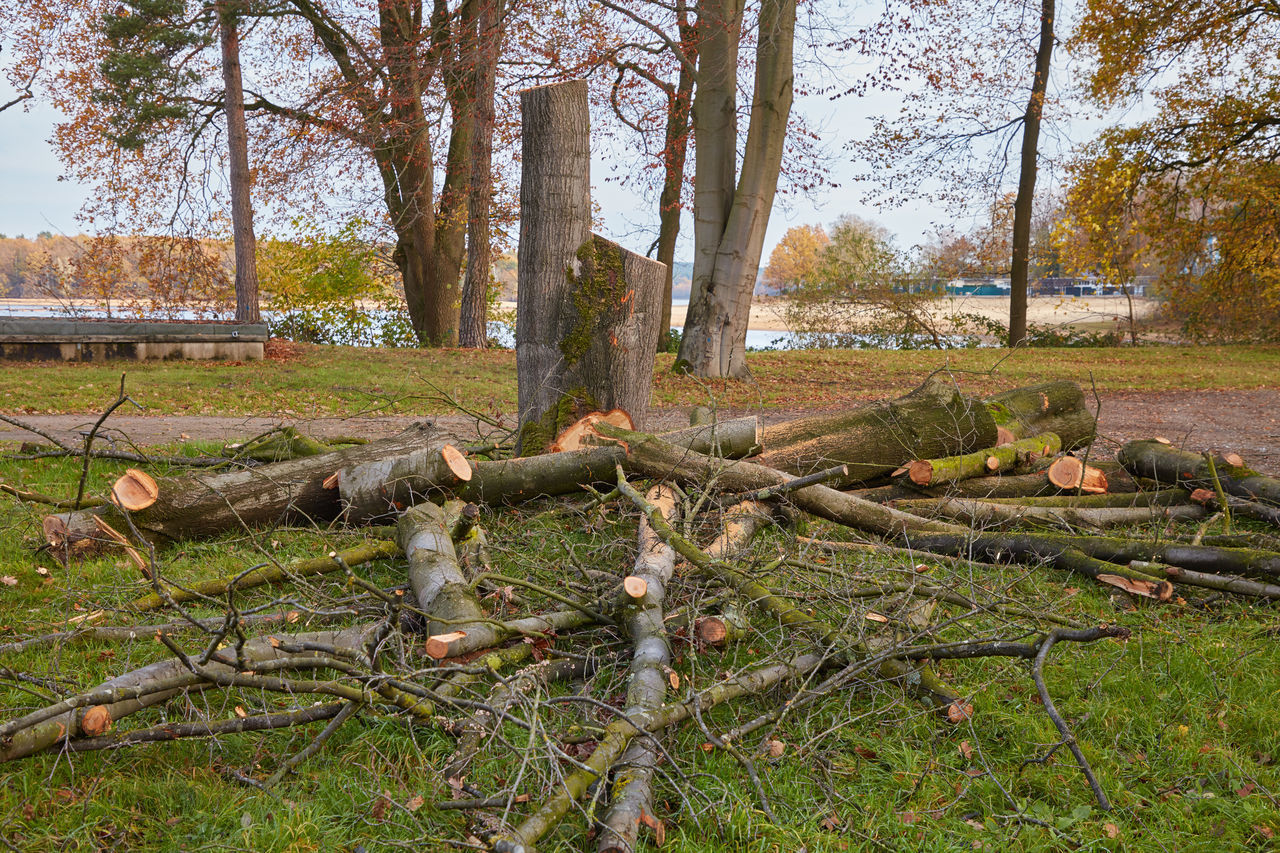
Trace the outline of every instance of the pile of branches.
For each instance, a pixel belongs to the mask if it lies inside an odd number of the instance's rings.
[[[560,436],[552,453],[507,459],[498,444],[468,455],[422,424],[392,439],[235,470],[161,478],[130,468],[101,503],[45,517],[47,548],[67,562],[106,548],[126,549],[149,580],[151,593],[133,602],[130,612],[169,610],[169,622],[121,627],[92,624],[0,646],[4,655],[85,638],[108,640],[153,636],[169,653],[161,660],[47,704],[34,705],[0,724],[0,760],[326,723],[306,747],[268,771],[234,773],[236,780],[266,789],[281,783],[351,719],[376,714],[448,733],[457,745],[440,770],[451,794],[433,806],[465,815],[462,836],[496,851],[529,851],[571,814],[580,813],[598,851],[631,851],[643,826],[662,836],[664,816],[654,779],[667,777],[694,814],[687,759],[670,749],[671,733],[687,723],[742,766],[744,783],[766,820],[775,819],[756,765],[778,748],[780,727],[799,714],[843,701],[852,688],[897,691],[952,724],[980,725],[970,689],[946,676],[949,662],[997,656],[1025,660],[1043,708],[1075,760],[1101,809],[1111,805],[1044,682],[1044,664],[1055,645],[1128,637],[1116,624],[1083,625],[972,582],[960,583],[927,567],[961,564],[968,576],[1018,563],[1028,574],[1078,575],[1158,606],[1207,588],[1209,594],[1280,598],[1280,540],[1268,533],[1230,533],[1233,517],[1280,526],[1280,481],[1248,469],[1239,457],[1187,452],[1159,439],[1127,443],[1109,465],[1089,459],[1097,424],[1078,385],[1051,382],[976,401],[937,377],[902,399],[760,429],[754,418],[706,422],[660,436],[629,429],[625,418],[597,415]],[[376,537],[357,547],[290,563],[270,561],[228,577],[181,585],[165,575],[164,549],[175,542],[299,520],[365,526]],[[600,562],[537,567],[525,574],[495,572],[495,554],[530,549],[490,535],[506,515],[533,507],[569,515],[612,539],[634,520],[633,547],[620,562],[614,540]],[[300,585],[319,575],[338,575],[355,595],[304,612],[311,631],[297,632],[298,607],[244,606],[247,591],[266,584]],[[192,719],[192,697],[251,696],[262,712]],[[405,581],[388,587],[371,582],[361,569],[375,560],[398,560]],[[519,756],[517,770],[490,779],[477,771],[496,755]],[[751,707],[751,716],[717,732],[712,708]],[[125,719],[181,703],[183,714],[126,729]],[[823,537],[798,534],[806,517],[822,521]],[[1103,534],[1116,526],[1157,532],[1142,538]],[[966,628],[976,614],[993,617],[985,634]],[[751,544],[764,531],[770,540],[764,555]],[[718,655],[711,667],[689,667],[704,655]],[[1208,535],[1215,519],[1229,532]]]

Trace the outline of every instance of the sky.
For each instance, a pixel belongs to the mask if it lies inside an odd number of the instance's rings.
[[[91,189],[61,178],[63,170],[49,143],[58,113],[46,104],[29,103],[0,112],[0,234],[33,236],[42,231],[71,234],[81,233],[76,215]],[[859,204],[858,190],[849,187],[853,164],[837,162],[830,179],[841,186],[825,188],[809,197],[792,197],[778,202],[772,212],[762,263],[789,226],[831,222],[845,212],[876,219],[898,236],[898,245],[904,249],[918,242],[936,215],[924,205],[891,211],[878,211]],[[637,201],[635,192],[603,179],[609,172],[602,152],[598,152],[593,163],[593,197],[600,203],[608,234],[634,250],[643,252],[656,234],[655,204]],[[865,130],[865,108],[850,109],[850,103],[811,97],[797,99],[795,109],[804,112],[812,127],[822,128],[833,139],[832,147],[838,150],[840,142]],[[692,259],[691,217],[686,214],[678,260]],[[7,90],[0,84],[0,102],[7,100]]]

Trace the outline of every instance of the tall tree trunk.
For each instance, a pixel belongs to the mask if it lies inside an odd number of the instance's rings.
[[[542,452],[564,428],[591,410],[624,408],[637,424],[643,423],[648,407],[660,311],[662,267],[590,233],[589,116],[586,81],[577,80],[522,91],[522,166],[516,345],[520,431],[517,450],[522,456]]]
[[[667,266],[659,328],[658,351],[666,351],[670,342],[673,286],[674,255],[680,229],[682,192],[689,137],[695,78],[687,63],[681,63],[677,87],[669,94],[665,146],[663,154],[664,180],[659,202],[659,231],[656,259]],[[678,24],[682,48],[689,63],[697,63],[697,34],[695,26],[690,23],[687,12],[682,10],[679,15]]]
[[[1015,346],[1026,338],[1027,301],[1031,230],[1035,187],[1038,165],[1038,145],[1044,101],[1051,64],[1054,39],[1055,0],[1042,0],[1039,42],[1035,62],[1035,74],[1023,122],[1023,135],[1021,151],[1019,182],[1014,211],[1010,288],[1009,346]]]
[[[243,323],[260,323],[256,246],[251,195],[251,177],[248,166],[247,141],[236,16],[232,3],[219,3],[218,10],[229,150],[233,237],[235,260],[236,321]]]
[[[487,347],[487,311],[491,264],[490,208],[492,196],[492,139],[495,117],[496,66],[504,31],[503,18],[505,12],[503,0],[479,0],[473,56],[475,64],[472,76],[474,119],[470,151],[470,181],[468,210],[466,275],[462,292],[459,330],[460,346],[482,348]]]
[[[693,108],[696,146],[695,233],[695,273],[688,316],[676,366],[680,369],[703,377],[745,377],[748,373],[745,357],[745,340],[751,300],[778,178],[793,93],[793,49],[796,0],[764,0],[760,14],[754,94],[742,167],[736,189],[731,189],[737,134],[719,135],[734,128],[722,110],[733,105],[733,85],[726,90],[722,84],[734,76],[724,70],[726,61],[736,65],[738,28],[732,31],[732,50],[726,54],[719,23],[726,18],[719,0],[712,0],[712,17],[701,48],[702,69]],[[710,169],[708,185],[703,193],[704,165]],[[742,6],[737,6],[733,18],[740,26]],[[711,152],[704,152],[704,140],[710,144]],[[730,173],[725,184],[725,159]]]
[[[423,64],[419,62],[422,38],[420,7],[410,0],[385,0],[379,4],[379,37],[388,70],[387,116],[381,121],[383,138],[374,150],[384,187],[384,198],[398,239],[392,257],[401,273],[410,321],[422,345],[438,344],[442,336],[442,298],[435,269],[435,217],[433,167],[430,130],[422,103],[422,82]]]

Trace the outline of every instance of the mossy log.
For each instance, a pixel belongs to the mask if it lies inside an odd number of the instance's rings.
[[[1015,389],[987,398],[986,407],[1006,440],[1013,441],[1050,431],[1058,435],[1066,451],[1091,444],[1096,434],[1096,417],[1087,407],[1083,391],[1078,384],[1068,381],[1053,381]]]
[[[991,475],[1010,470],[1034,458],[1041,458],[1055,455],[1061,451],[1061,440],[1055,433],[1047,432],[1027,438],[961,455],[912,461],[906,468],[905,475],[914,485],[922,487],[937,487],[962,480]]]
[[[1167,581],[1154,580],[1148,574],[1088,554],[1073,545],[1078,537],[1065,538],[1039,534],[1003,534],[987,533],[965,535],[946,534],[910,534],[908,542],[910,547],[918,550],[991,562],[1009,561],[1033,565],[1048,564],[1057,569],[1091,578],[1103,583],[1161,601],[1169,601],[1172,596],[1172,585]]]
[[[1110,507],[1022,505],[953,498],[943,498],[924,501],[900,501],[893,504],[898,508],[925,516],[946,518],[979,528],[1026,523],[1046,525],[1068,528],[1099,528],[1148,524],[1157,521],[1203,519],[1208,514],[1202,507],[1186,504],[1174,506],[1138,506]]]
[[[664,625],[664,602],[666,586],[674,570],[675,550],[657,535],[647,519],[642,519],[638,531],[638,554],[631,576],[645,582],[645,591],[641,601],[623,611],[620,622],[632,639],[633,655],[624,714],[630,719],[660,707],[665,699],[671,656]],[[630,853],[634,848],[642,816],[653,813],[651,781],[660,755],[652,740],[642,738],[631,742],[618,763],[610,793],[610,804],[601,821],[601,836],[597,845],[597,853]],[[649,490],[645,497],[666,522],[671,523],[677,512],[677,496],[671,487],[660,485]]]
[[[997,444],[996,423],[982,403],[961,395],[953,383],[935,375],[918,388],[900,399],[879,402],[841,413],[801,418],[764,428],[760,464],[797,475],[806,475],[841,464],[851,468],[847,483],[864,482],[890,474],[908,460],[956,455]]]
[[[249,469],[217,473],[199,472],[179,477],[157,479],[158,497],[149,507],[130,512],[130,521],[142,534],[163,542],[217,535],[232,530],[276,524],[326,522],[336,519],[343,510],[338,489],[325,487],[334,472],[351,465],[404,455],[433,445],[437,441],[434,428],[418,423],[396,436],[325,454],[280,462]],[[69,549],[79,538],[99,536],[92,519],[96,514],[116,529],[126,533],[131,529],[118,508],[109,504],[90,509],[48,516],[45,522],[46,537],[55,549]]]
[[[451,535],[465,502],[454,500],[441,507],[427,502],[411,508],[403,513],[398,524],[398,542],[407,559],[410,585],[419,610],[432,617],[427,626],[427,634],[433,635],[454,631],[457,626],[483,620],[485,615],[471,586],[463,576],[458,563]]]
[[[1157,481],[1165,486],[1175,484],[1190,491],[1201,488],[1214,489],[1214,478],[1207,461],[1201,454],[1180,449],[1156,440],[1139,440],[1126,443],[1117,454],[1117,459],[1131,475]],[[1234,465],[1224,457],[1217,457],[1214,462],[1217,478],[1226,494],[1280,507],[1280,479],[1260,473],[1243,465]]]
[[[1058,535],[1055,540],[1061,543],[1069,543],[1074,547],[1097,558],[1119,563],[1138,561],[1155,562],[1207,573],[1239,575],[1273,581],[1280,580],[1280,552],[1260,549],[1187,544],[1175,542],[1149,542],[1105,536],[1073,536],[1069,538]]]

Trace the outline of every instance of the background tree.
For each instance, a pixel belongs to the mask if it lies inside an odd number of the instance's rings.
[[[1016,173],[1007,265],[1011,289],[1008,344],[1018,344],[1026,335],[1026,310],[1036,185],[1041,163],[1041,128],[1051,99],[1049,88],[1058,17],[1054,0],[1022,0],[994,5],[977,0],[912,0],[886,9],[881,18],[841,46],[878,59],[877,69],[847,93],[862,93],[871,88],[902,92],[904,108],[893,117],[877,117],[872,134],[855,147],[871,166],[863,178],[881,184],[877,199],[895,205],[920,194],[960,211],[983,210],[1009,190],[1008,174]],[[1009,155],[1016,148],[1019,152],[1015,173]]]
[[[777,291],[786,292],[807,286],[815,286],[820,283],[823,265],[823,252],[831,242],[822,225],[806,225],[790,227],[773,249],[763,275],[764,284]]]
[[[778,182],[794,86],[793,52],[796,0],[762,0],[756,31],[755,81],[740,169],[737,151],[737,72],[744,11],[742,0],[703,0],[697,6],[700,35],[697,84],[692,105],[695,149],[694,234],[694,266],[692,291],[676,367],[699,376],[746,377],[745,342],[751,298],[763,248],[764,237]]]
[[[1112,127],[1081,151],[1074,164],[1069,198],[1070,232],[1081,235],[1082,263],[1131,274],[1156,269],[1169,308],[1188,334],[1197,339],[1280,339],[1280,102],[1280,71],[1274,46],[1280,42],[1280,10],[1275,4],[1242,2],[1090,0],[1076,42],[1093,60],[1086,91],[1101,106],[1122,108],[1142,98],[1150,117],[1136,123]]]
[[[226,124],[231,196],[231,213],[235,262],[235,319],[240,322],[255,323],[260,321],[251,185],[241,77],[238,26],[240,4],[223,1],[190,9],[184,0],[126,0],[103,17],[101,25],[108,49],[98,68],[106,85],[94,94],[110,111],[111,139],[124,150],[141,150],[161,123],[190,120],[195,99],[190,92],[200,81],[200,74],[182,63],[194,52],[209,45],[213,40],[210,30],[217,32],[223,88],[222,108]]]

